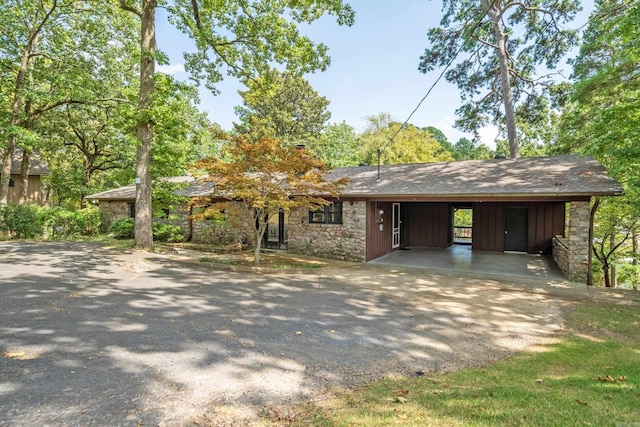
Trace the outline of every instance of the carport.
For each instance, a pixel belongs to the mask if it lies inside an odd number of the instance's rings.
[[[406,247],[370,261],[373,264],[394,265],[466,274],[513,277],[551,281],[566,281],[564,275],[549,255],[520,253],[473,251],[470,245],[455,244],[446,248]]]

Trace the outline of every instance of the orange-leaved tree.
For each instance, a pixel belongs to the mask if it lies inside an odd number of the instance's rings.
[[[213,200],[223,199],[236,202],[243,207],[239,210],[254,223],[254,263],[259,266],[261,243],[270,218],[283,210],[287,213],[294,209],[316,209],[329,203],[325,197],[337,197],[342,187],[347,183],[346,179],[332,180],[327,179],[328,168],[324,162],[315,158],[304,148],[299,146],[284,147],[278,139],[262,139],[256,142],[250,142],[242,137],[235,137],[221,158],[205,158],[192,165],[192,170],[203,171],[207,174],[202,180],[213,182],[213,192],[206,198]],[[203,202],[201,198],[194,202],[202,206]]]

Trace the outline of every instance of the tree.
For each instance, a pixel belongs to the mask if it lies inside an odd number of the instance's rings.
[[[594,224],[594,240],[592,248],[594,254],[596,258],[600,263],[604,277],[604,283],[605,287],[616,287],[616,262],[620,257],[620,250],[631,243],[630,241],[633,236],[633,231],[637,229],[639,220],[637,202],[634,205],[623,199],[611,198],[603,200],[604,202],[597,212],[597,220]]]
[[[451,154],[442,147],[432,136],[431,132],[424,130],[412,125],[408,125],[401,129],[402,124],[391,120],[391,116],[387,113],[382,113],[376,116],[368,117],[369,123],[368,127],[359,137],[362,147],[364,160],[369,164],[378,164],[378,150],[381,150],[380,160],[381,164],[392,164],[449,161],[454,160]]]
[[[362,162],[361,157],[360,142],[357,137],[353,128],[344,121],[341,123],[331,124],[326,127],[321,137],[309,141],[308,148],[312,153],[333,168],[337,167],[356,166]]]
[[[195,0],[174,0],[167,8],[170,22],[192,39],[195,44],[195,52],[185,53],[186,67],[195,81],[203,80],[209,89],[216,92],[216,84],[223,79],[223,72],[238,78],[246,79],[265,74],[276,63],[285,64],[287,68],[301,73],[326,69],[329,62],[326,45],[316,45],[307,37],[301,35],[296,24],[301,23],[309,24],[318,19],[326,13],[338,16],[338,24],[353,24],[354,11],[341,0],[292,1],[286,0],[260,0],[249,2],[242,0],[233,0],[225,2],[206,2]],[[155,31],[155,10],[158,0],[118,0],[122,9],[132,12],[140,18],[141,38],[140,50],[141,68],[137,133],[140,141],[137,159],[137,173],[140,183],[137,187],[136,200],[136,246],[149,248],[152,244],[151,219],[152,214],[151,195],[150,153],[154,134],[154,123],[149,114],[154,92],[153,80],[155,61],[161,59],[156,54]]]
[[[0,20],[4,24],[0,36],[0,80],[6,83],[0,85],[0,130],[0,134],[4,143],[3,160],[3,169],[0,173],[0,205],[6,204],[12,154],[17,147],[22,148],[23,156],[21,168],[21,194],[26,195],[30,153],[42,145],[41,130],[45,117],[64,105],[96,103],[100,101],[94,90],[94,72],[105,65],[98,60],[104,50],[116,49],[120,45],[125,45],[131,36],[130,25],[117,16],[109,2],[99,2],[88,8],[86,1],[74,0],[44,1],[38,0],[27,2],[11,0],[3,2],[0,8]]]
[[[282,72],[272,68],[267,74],[246,81],[248,90],[239,92],[243,100],[243,106],[236,108],[236,112],[242,123],[234,125],[238,133],[247,133],[255,140],[265,138],[277,138],[290,145],[301,144],[306,144],[315,139],[319,138],[325,126],[331,115],[327,109],[329,102],[326,98],[319,95],[312,87],[307,80],[293,72],[286,71]]]
[[[236,201],[242,205],[242,212],[256,225],[254,229],[254,263],[259,266],[261,243],[269,221],[282,210],[289,212],[294,209],[302,208],[315,209],[328,203],[323,197],[336,197],[341,187],[346,184],[346,180],[326,181],[325,176],[328,170],[324,162],[316,159],[305,149],[281,145],[280,141],[271,139],[262,139],[256,142],[251,142],[241,136],[233,141],[226,154],[227,161],[211,158],[202,159],[194,164],[194,170],[205,170],[209,175],[203,180],[213,182],[215,188],[211,197]],[[194,201],[198,204],[209,205],[208,199]]]
[[[428,30],[429,45],[420,61],[419,70],[425,73],[433,70],[437,67],[452,64],[460,52],[470,52],[470,57],[460,61],[445,74],[446,79],[457,84],[465,103],[457,111],[459,118],[455,124],[462,129],[475,132],[481,127],[491,122],[500,126],[504,119],[511,158],[519,157],[516,110],[519,106],[523,117],[527,106],[536,103],[539,88],[549,86],[552,80],[550,74],[536,77],[537,66],[542,64],[549,70],[554,69],[558,62],[577,41],[575,31],[562,29],[561,25],[571,20],[580,8],[579,0],[530,0],[526,1],[508,0],[444,0],[443,5],[444,14],[439,27]],[[482,98],[476,96],[486,90]],[[505,113],[499,112],[502,104]]]
[[[640,3],[618,0],[599,0],[590,18],[578,56],[574,61],[573,77],[576,82],[569,92],[569,99],[565,106],[560,125],[560,134],[555,152],[575,152],[596,157],[624,187],[625,195],[613,201],[604,200],[602,206],[597,213],[593,249],[605,272],[611,271],[611,259],[621,258],[620,254],[630,246],[633,259],[638,256],[633,236],[638,234],[637,219],[640,215],[640,166],[638,162],[640,151],[640,80],[637,65],[640,61]]]

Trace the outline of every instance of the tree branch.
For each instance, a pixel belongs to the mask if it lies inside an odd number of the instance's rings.
[[[129,5],[126,1],[127,0],[120,0],[120,8],[123,10],[133,13],[139,17],[140,18],[142,18],[142,12],[134,7]]]

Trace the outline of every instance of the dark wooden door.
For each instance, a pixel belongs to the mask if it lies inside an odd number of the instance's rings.
[[[527,252],[528,244],[528,208],[524,207],[506,207],[504,211],[504,251],[508,251]]]

